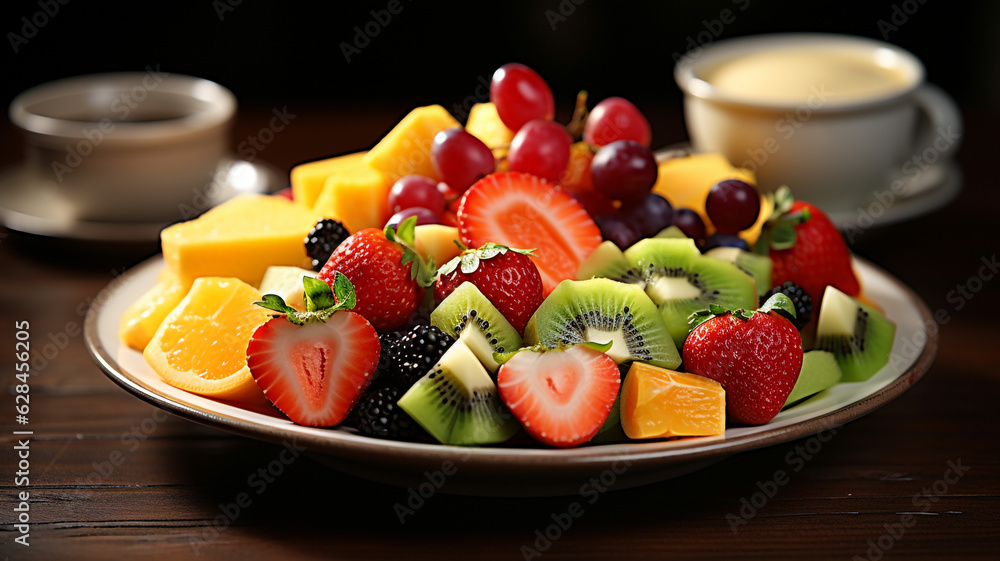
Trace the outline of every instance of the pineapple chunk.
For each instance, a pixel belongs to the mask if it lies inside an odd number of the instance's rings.
[[[294,200],[308,207],[313,207],[319,197],[328,178],[332,175],[350,170],[364,165],[363,161],[366,151],[310,162],[294,167],[291,172],[291,184]]]
[[[491,149],[509,146],[514,137],[515,133],[501,121],[494,103],[478,103],[471,108],[465,129],[471,134],[475,136]]]
[[[459,255],[460,250],[455,241],[460,239],[458,228],[439,224],[416,225],[415,231],[414,250],[426,259],[432,257],[437,268]]]
[[[403,176],[415,174],[434,178],[438,178],[430,158],[432,140],[436,133],[449,128],[462,127],[440,104],[414,108],[377,144],[368,152],[364,159],[365,163],[382,172],[393,182]]]
[[[382,228],[390,217],[387,199],[392,183],[384,174],[365,164],[354,167],[346,168],[328,177],[322,191],[313,208],[317,215],[338,220],[352,233],[367,228]]]

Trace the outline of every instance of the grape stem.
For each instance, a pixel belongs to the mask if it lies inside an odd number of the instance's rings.
[[[578,93],[572,118],[566,129],[573,138],[577,140],[582,137],[585,126],[586,119],[589,113],[587,106],[587,101],[588,95],[587,91],[583,90]]]

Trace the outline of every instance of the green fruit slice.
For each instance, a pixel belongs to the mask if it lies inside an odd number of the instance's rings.
[[[896,329],[896,325],[872,307],[862,303],[831,286],[827,286],[824,293],[818,319],[816,348],[833,352],[843,373],[843,382],[855,382],[868,380],[888,363],[891,356]]]

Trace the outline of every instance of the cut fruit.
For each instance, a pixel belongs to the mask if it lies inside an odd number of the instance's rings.
[[[175,274],[167,268],[163,268],[156,284],[129,307],[120,319],[119,328],[119,337],[127,345],[135,350],[142,351],[150,341],[164,319],[181,301],[191,287],[180,282]]]
[[[855,382],[868,380],[888,363],[891,356],[896,329],[895,324],[873,308],[851,297],[832,286],[826,286],[818,318],[816,348],[833,352],[843,373],[843,382]]]
[[[765,295],[769,292],[771,286],[771,275],[772,263],[769,257],[745,251],[735,247],[716,247],[705,253],[706,256],[721,259],[735,264],[738,268],[752,277],[755,281],[758,297]]]
[[[490,174],[476,183],[462,197],[458,213],[459,231],[463,243],[470,247],[480,247],[489,241],[515,248],[536,249],[531,258],[536,265],[542,278],[544,295],[550,294],[561,281],[575,278],[580,265],[602,241],[600,230],[586,211],[572,196],[535,176],[518,172]]]
[[[492,102],[474,104],[470,111],[465,129],[491,149],[508,147],[513,139],[515,132],[508,128],[499,117],[496,107]]]
[[[679,227],[675,226],[670,226],[657,233],[654,237],[657,238],[664,238],[669,239],[673,238],[680,239],[686,239],[689,237]]]
[[[364,162],[387,176],[390,184],[407,175],[420,175],[434,178],[438,178],[431,160],[431,148],[434,136],[440,131],[462,126],[439,104],[414,108],[365,155]]]
[[[842,373],[835,356],[828,351],[814,350],[804,353],[801,370],[797,380],[783,407],[787,407],[792,404],[832,387],[841,381]]]
[[[726,394],[721,385],[714,380],[693,374],[671,371],[635,361],[623,382],[621,404],[621,424],[628,438],[641,439],[694,436],[711,436],[725,434]]]
[[[493,357],[494,352],[500,353],[511,352],[521,347],[522,339],[516,330],[472,282],[464,282],[439,304],[430,315],[431,323],[450,336],[463,342],[469,347],[488,371],[494,374],[500,366]]]
[[[286,265],[307,268],[311,265],[302,241],[317,221],[315,213],[309,208],[281,197],[261,195],[241,195],[223,203],[196,219],[170,226],[160,233],[164,260],[182,284],[190,284],[198,277],[235,277],[253,286],[258,286],[267,268],[273,265]]]
[[[303,276],[317,278],[318,272],[297,267],[283,266],[272,266],[267,269],[261,282],[259,289],[260,294],[274,294],[280,296],[285,303],[301,311],[305,311]]]
[[[604,241],[593,251],[581,265],[577,273],[576,280],[585,280],[597,277],[610,279],[629,284],[636,284],[644,289],[645,283],[643,278],[627,259],[619,247],[613,241]]]
[[[356,168],[365,166],[363,159],[367,152],[358,152],[350,154],[309,162],[293,167],[290,174],[291,187],[294,200],[308,207],[314,207],[329,177],[334,175],[347,173]]]
[[[701,255],[691,239],[652,238],[640,241],[625,252],[626,257],[646,280],[645,290],[654,303],[658,306],[677,348],[682,348],[691,327],[689,316],[694,312],[708,308],[712,304],[717,304],[729,309],[742,309],[752,310],[757,308],[757,295],[754,280],[731,263]]]
[[[568,349],[543,351],[524,350],[517,353],[501,367],[498,376],[498,387],[501,397],[529,435],[541,442],[554,446],[567,447],[580,445],[592,439],[604,424],[612,409],[620,387],[620,372],[614,361],[604,353],[583,345],[578,345]]]
[[[442,265],[460,254],[461,250],[455,242],[459,240],[458,228],[439,224],[416,225],[414,249],[425,259],[433,258],[436,267]]]
[[[143,353],[145,360],[165,382],[180,389],[207,396],[252,405],[266,403],[263,393],[254,381],[246,362],[246,349],[253,332],[268,319],[268,310],[253,304],[261,298],[260,293],[251,286],[235,278],[208,277],[196,280],[183,300],[164,320]]]
[[[605,444],[626,441],[628,437],[622,428],[620,411],[621,403],[621,388],[619,388],[616,398],[607,419],[590,442],[593,444]],[[626,372],[623,366],[619,366],[620,377],[624,379]]]
[[[398,405],[430,434],[443,444],[458,445],[474,445],[504,442],[517,432],[519,425],[506,409],[499,397],[496,386],[473,352],[459,340],[451,346],[429,373],[419,380],[400,398]]]
[[[361,161],[357,165],[347,166],[328,176],[313,208],[316,214],[323,217],[338,220],[352,233],[368,228],[383,228],[391,216],[387,200],[393,182],[382,173]]]
[[[611,342],[612,346],[606,353],[618,363],[634,359],[675,369],[682,361],[658,310],[641,288],[607,279],[596,278],[582,281],[565,281],[545,300],[529,321],[524,338],[527,344],[539,344],[550,347],[588,342],[603,344]]]

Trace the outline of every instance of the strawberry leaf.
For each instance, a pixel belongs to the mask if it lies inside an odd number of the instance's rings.
[[[253,302],[255,305],[287,315],[293,323],[300,325],[302,324],[290,318],[299,313],[295,308],[288,306],[280,296],[273,294],[267,294],[262,296],[262,301]]]
[[[394,242],[401,243],[407,246],[413,246],[415,239],[415,228],[417,219],[415,216],[411,216],[397,225],[395,229],[390,225],[387,225],[384,230],[385,235],[388,240]]]
[[[437,272],[438,276],[442,276],[450,274],[456,270],[461,261],[461,256],[456,256],[443,265],[441,267]]]
[[[471,274],[478,268],[480,259],[476,252],[466,252],[461,257],[461,271],[466,274]]]
[[[774,225],[769,234],[769,243],[770,247],[776,250],[783,250],[792,248],[795,244],[797,239],[797,234],[793,225],[785,221],[780,221]]]
[[[339,309],[352,310],[356,305],[356,294],[352,284],[348,278],[340,272],[336,272],[335,277],[333,290]]]
[[[782,310],[792,315],[792,317],[797,317],[795,306],[792,300],[786,295],[782,293],[775,293],[757,310],[762,313],[767,313],[773,310]]]

